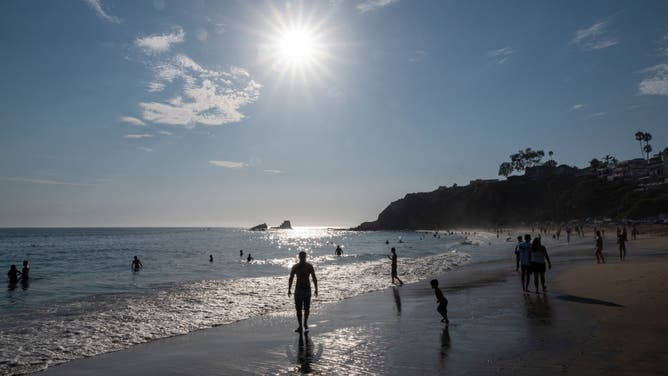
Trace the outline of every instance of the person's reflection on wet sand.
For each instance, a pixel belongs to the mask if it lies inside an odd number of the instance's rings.
[[[549,303],[549,299],[547,294],[540,294],[534,297],[530,294],[526,294],[525,297],[525,306],[527,311],[526,315],[528,320],[534,323],[551,325],[551,312]]]
[[[393,286],[393,293],[396,307],[397,311],[397,315],[401,315],[402,306],[401,305],[401,298],[399,293],[399,289],[395,286]]]
[[[296,370],[302,373],[310,373],[313,371],[311,364],[318,361],[322,355],[323,349],[322,343],[318,345],[318,350],[317,354],[314,354],[314,346],[308,332],[304,332],[299,334],[298,341],[298,351],[295,357],[292,355],[290,349],[288,349],[288,358],[296,361],[298,365]]]
[[[451,340],[449,332],[449,327],[445,326],[442,333],[441,338],[441,349],[440,351],[441,359],[445,359],[448,357],[448,353],[451,346]]]

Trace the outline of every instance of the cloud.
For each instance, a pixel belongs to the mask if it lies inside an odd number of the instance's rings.
[[[575,111],[583,109],[586,106],[583,104],[576,104],[571,107],[571,111]]]
[[[169,136],[173,134],[172,132],[166,131],[162,130],[164,131],[158,131],[159,134]]]
[[[116,23],[121,23],[121,21],[118,17],[112,16],[105,12],[102,6],[101,1],[102,0],[84,0],[97,14],[100,18],[109,22]]]
[[[412,63],[413,63],[421,61],[426,56],[426,52],[423,50],[417,50],[413,53],[415,54],[407,60]]]
[[[20,178],[22,177],[11,177],[7,178],[3,178],[3,180],[15,182],[30,183],[34,184],[57,185],[80,186],[89,186],[92,184],[86,184],[69,182],[56,180],[44,179]]]
[[[150,138],[155,137],[151,134],[127,134],[123,137],[129,139],[137,139]]]
[[[493,60],[498,64],[502,64],[506,62],[514,52],[514,50],[509,46],[504,47],[499,49],[493,50],[487,52],[487,56]]]
[[[645,69],[641,72],[646,74],[646,76],[639,84],[639,95],[668,95],[668,64],[659,64]]]
[[[210,160],[209,163],[210,165],[218,167],[229,168],[237,169],[244,168],[248,166],[248,164],[244,162],[235,162],[231,161],[215,160]]]
[[[596,23],[588,28],[577,30],[571,42],[572,44],[576,44],[582,49],[588,51],[603,49],[616,45],[619,43],[617,39],[607,36],[606,29],[608,24],[608,20],[603,20]]]
[[[398,0],[365,0],[355,6],[360,13],[364,13],[378,9],[383,8],[392,4],[398,2]]]
[[[140,126],[144,126],[147,124],[146,123],[139,119],[134,117],[126,116],[124,116],[119,118],[120,121],[128,123],[133,125]]]
[[[138,149],[146,152],[151,152],[154,150],[151,148],[145,147],[141,146],[143,147],[138,147]]]
[[[274,174],[282,174],[283,172],[284,171],[273,169],[268,169],[264,170],[264,172]]]
[[[588,116],[588,118],[591,118],[602,117],[606,115],[606,112],[596,112],[598,113],[594,113]]]
[[[142,114],[143,120],[161,124],[181,125],[187,128],[193,128],[198,124],[215,126],[241,121],[246,116],[239,111],[241,107],[253,103],[258,99],[262,85],[253,80],[245,69],[237,67],[232,67],[227,71],[218,71],[206,69],[187,56],[180,54],[173,58],[153,66],[155,78],[154,85],[180,85],[179,94],[171,98],[160,101],[144,102],[138,103],[143,110]]]
[[[177,27],[170,33],[160,35],[156,34],[136,39],[134,43],[137,46],[143,49],[147,54],[157,54],[169,51],[169,50],[173,44],[184,42],[185,33],[181,27]]]
[[[147,91],[150,92],[158,92],[163,91],[166,85],[162,83],[158,82],[150,82],[147,87]]]

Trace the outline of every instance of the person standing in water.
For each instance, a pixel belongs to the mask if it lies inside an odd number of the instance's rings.
[[[394,284],[395,279],[398,280],[400,285],[404,285],[403,284],[402,280],[398,277],[397,266],[397,260],[396,249],[392,246],[391,251],[392,254],[387,256],[392,262],[391,263],[391,269],[392,283]]]
[[[254,259],[250,253],[249,253],[247,258],[247,262],[249,263],[253,261],[253,259]]]
[[[336,256],[341,256],[342,254],[342,250],[340,246],[341,245],[337,245],[335,252]]]
[[[603,239],[601,233],[602,232],[598,230],[596,231],[595,246],[595,255],[597,259],[597,263],[605,263],[605,261],[604,257],[602,253],[603,245]]]
[[[135,255],[131,264],[131,267],[133,271],[138,271],[143,268],[143,265],[136,255]]]
[[[288,297],[291,296],[292,283],[295,276],[297,277],[294,298],[295,302],[296,314],[299,325],[295,332],[308,331],[308,321],[310,309],[311,293],[310,278],[312,278],[315,289],[314,293],[317,298],[318,294],[317,278],[313,266],[306,262],[306,252],[302,251],[299,254],[299,262],[293,266],[290,273],[288,289]]]
[[[240,258],[244,257],[243,256],[243,250],[240,250],[239,253]]]
[[[209,258],[210,263],[214,262],[213,261],[213,255],[210,255]]]
[[[27,280],[29,279],[30,268],[28,260],[24,260],[23,263],[23,267],[21,273],[22,280],[26,281]]]
[[[8,276],[8,280],[10,285],[15,285],[18,281],[19,275],[22,273],[18,271],[16,265],[12,264],[7,274]]]

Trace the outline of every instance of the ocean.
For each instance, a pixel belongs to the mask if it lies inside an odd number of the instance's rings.
[[[75,359],[123,349],[133,345],[267,314],[292,314],[293,304],[287,296],[288,275],[299,251],[306,251],[318,277],[320,295],[313,303],[315,312],[318,306],[391,286],[389,250],[395,246],[399,257],[399,276],[405,283],[416,282],[472,262],[480,262],[509,256],[512,245],[490,233],[447,235],[434,236],[431,232],[355,232],[312,227],[254,232],[238,228],[118,228],[0,229],[0,264],[7,269],[15,263],[20,271],[22,260],[30,260],[31,276],[29,282],[7,287],[0,301],[0,374],[11,375],[42,370],[51,365]],[[133,256],[138,256],[145,268],[134,273],[130,267]],[[335,256],[336,244],[343,248],[343,256]],[[249,263],[245,258],[250,252],[255,260]]]

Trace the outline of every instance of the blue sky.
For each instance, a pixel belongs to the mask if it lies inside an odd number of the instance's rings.
[[[465,184],[473,178],[496,178],[499,164],[520,148],[552,149],[558,162],[584,167],[591,158],[611,154],[621,159],[640,157],[634,135],[639,129],[652,133],[655,151],[668,146],[668,2],[662,1],[433,1],[351,0],[308,2],[234,1],[70,1],[0,1],[0,86],[0,226],[243,226],[266,222],[273,226],[288,218],[296,225],[354,225],[374,218],[390,202],[410,192],[433,190],[440,185]],[[284,38],[296,29],[308,39],[308,58],[284,55]]]

